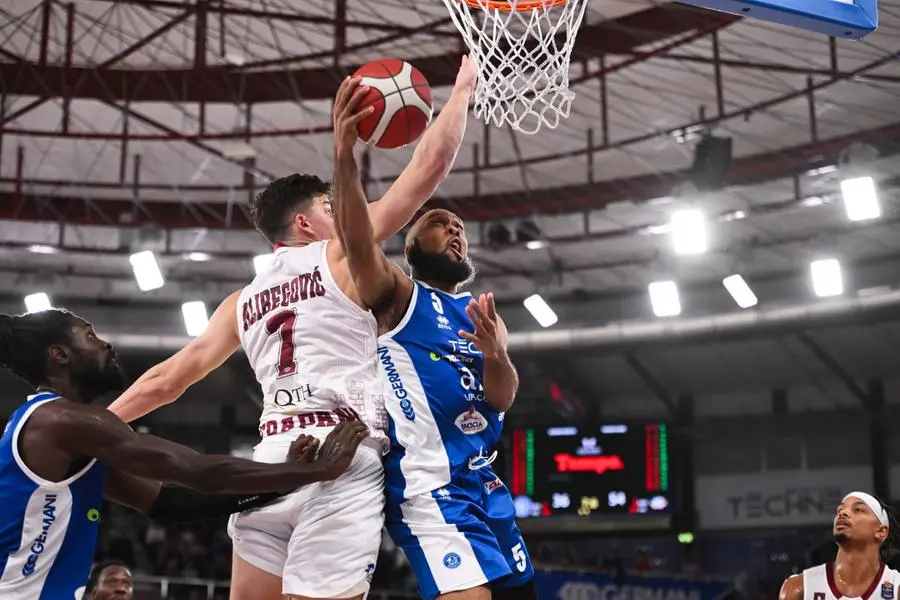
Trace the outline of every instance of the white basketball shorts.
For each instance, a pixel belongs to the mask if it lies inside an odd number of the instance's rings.
[[[348,471],[335,480],[310,484],[267,506],[232,515],[228,529],[236,554],[251,565],[283,578],[283,593],[318,598],[347,598],[367,593],[379,551],[384,520],[384,478],[381,454],[376,442],[368,440],[360,445]],[[291,443],[297,436],[286,433],[265,438],[254,450],[253,459],[260,462],[275,463],[284,461]],[[323,438],[318,431],[306,430],[301,432]]]

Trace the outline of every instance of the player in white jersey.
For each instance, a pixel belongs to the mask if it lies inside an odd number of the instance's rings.
[[[867,600],[874,598],[885,600],[895,600],[900,578],[900,573],[884,564],[890,542],[892,522],[889,511],[877,498],[865,492],[850,492],[837,509],[833,527],[834,539],[838,546],[838,552],[835,561],[810,568],[787,579],[781,589],[780,600]]]
[[[320,437],[341,421],[361,417],[373,430],[384,426],[382,393],[375,354],[377,326],[355,289],[342,246],[334,236],[328,185],[313,176],[294,175],[275,180],[258,196],[251,212],[255,226],[276,246],[273,268],[221,303],[203,334],[168,360],[152,368],[109,408],[129,422],[180,396],[186,388],[220,365],[242,344],[263,390],[265,407],[259,424],[263,440],[254,451],[254,460],[272,462],[300,432]],[[231,596],[233,600],[282,599],[282,593],[295,598],[364,598],[377,557],[383,520],[383,434],[378,432],[366,451],[361,448],[347,473],[331,485],[311,486],[275,505],[236,516],[230,527],[234,548]],[[477,75],[471,60],[464,59],[449,101],[420,141],[411,162],[381,200],[369,206],[376,239],[382,241],[398,232],[427,200],[449,172],[464,135],[469,100]],[[337,97],[361,97],[365,90],[356,79],[347,78],[341,86]]]
[[[373,237],[365,196],[354,154],[358,133],[354,122],[353,104],[337,101],[333,109],[336,163],[333,183],[336,221],[358,292],[377,317],[380,332],[378,354],[384,375],[391,447],[385,462],[386,525],[393,542],[403,549],[418,582],[419,594],[426,600],[537,600],[533,566],[515,519],[515,505],[508,489],[490,467],[497,454],[489,451],[498,444],[505,413],[514,405],[519,376],[507,352],[508,333],[495,307],[492,293],[477,298],[459,291],[474,277],[463,223],[455,214],[439,208],[428,211],[408,230],[405,252],[411,278],[385,256]]]

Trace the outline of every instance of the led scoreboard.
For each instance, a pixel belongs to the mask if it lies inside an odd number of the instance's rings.
[[[655,423],[639,425],[562,426],[512,430],[507,481],[515,501],[517,516],[521,518],[567,515],[668,513],[671,509],[668,431],[666,424]]]

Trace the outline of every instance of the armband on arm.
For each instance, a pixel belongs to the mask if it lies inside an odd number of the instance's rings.
[[[262,506],[282,497],[285,494],[277,493],[251,494],[203,494],[180,486],[164,485],[148,513],[148,517],[164,523],[173,523],[197,521],[226,517],[234,513]]]

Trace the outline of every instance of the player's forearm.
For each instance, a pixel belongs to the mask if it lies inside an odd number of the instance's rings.
[[[326,480],[328,476],[323,466],[317,462],[305,463],[266,464],[237,458],[226,455],[198,455],[199,460],[188,468],[161,479],[166,482],[185,486],[205,494],[259,494],[272,492],[283,493],[314,482]]]
[[[356,256],[372,254],[375,244],[372,222],[368,217],[368,206],[357,163],[351,149],[336,153],[332,191],[332,207],[339,238],[346,254],[351,259]]]
[[[455,86],[448,101],[432,125],[428,129],[414,152],[411,165],[418,162],[425,166],[422,172],[428,172],[432,193],[449,173],[463,140],[465,134],[471,89],[460,86]]]
[[[433,194],[448,175],[454,163],[465,133],[471,89],[456,85],[449,100],[431,126],[427,129],[418,145],[408,166],[388,191],[383,198],[369,205],[370,214],[374,229],[376,242],[384,241],[402,229]]]
[[[483,383],[486,400],[492,407],[499,411],[507,411],[513,405],[519,384],[517,372],[507,353],[504,351],[495,357],[485,358],[483,370]]]
[[[148,370],[107,408],[126,422],[130,422],[145,415],[162,406],[173,402],[183,394],[185,388],[173,384],[165,375],[165,362]]]

